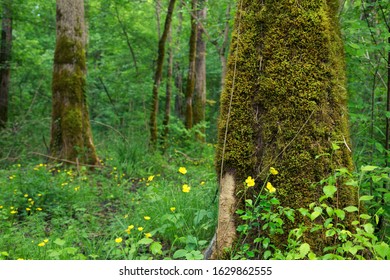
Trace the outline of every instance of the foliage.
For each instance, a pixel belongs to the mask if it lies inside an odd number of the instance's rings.
[[[366,195],[367,190],[364,186],[364,182],[375,180],[376,184],[389,183],[389,169],[375,166],[363,166],[360,172],[352,174],[345,169],[340,169],[332,176],[319,182],[323,187],[323,195],[317,202],[313,202],[305,208],[295,209],[283,207],[271,191],[264,194],[260,193],[254,202],[250,199],[246,199],[245,208],[236,211],[243,223],[236,229],[240,234],[239,246],[232,254],[232,259],[280,259],[284,260],[301,259],[337,259],[386,259],[390,259],[389,234],[389,208],[390,192],[380,187],[374,195]],[[330,206],[329,200],[337,200],[338,184],[340,180],[359,189],[361,195],[359,199],[359,207],[353,206],[347,206],[342,209]],[[288,232],[288,242],[281,244],[277,242],[277,236],[283,234],[285,230],[285,225],[288,220],[293,221],[298,215],[305,217],[306,221]],[[312,234],[319,231],[327,246],[320,252],[316,251],[315,244],[309,244],[305,237],[305,233]],[[384,230],[378,227],[379,223],[387,224]],[[347,220],[353,218],[352,223]]]

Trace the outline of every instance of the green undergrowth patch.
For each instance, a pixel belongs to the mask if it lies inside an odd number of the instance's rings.
[[[205,144],[201,161],[179,151],[172,150],[168,155],[156,155],[155,161],[152,153],[144,153],[142,148],[129,150],[118,145],[115,151],[111,151],[101,157],[103,167],[92,172],[82,168],[68,168],[60,164],[50,166],[44,163],[26,164],[15,164],[0,171],[0,255],[0,259],[189,259],[203,259],[201,252],[206,247],[214,232],[217,215],[215,194],[216,186],[213,165],[213,147]],[[128,156],[132,152],[134,157],[130,161]]]

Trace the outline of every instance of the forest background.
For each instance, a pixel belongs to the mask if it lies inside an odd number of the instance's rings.
[[[167,54],[158,98],[159,106],[157,127],[159,132],[158,148],[151,147],[150,118],[153,105],[153,86],[158,57],[158,43],[163,31],[169,1],[145,0],[85,1],[85,14],[88,30],[87,65],[87,98],[95,146],[103,167],[91,174],[85,166],[79,165],[72,169],[63,164],[48,164],[51,116],[51,87],[56,28],[55,1],[3,1],[1,3],[2,21],[12,17],[12,48],[10,58],[2,62],[2,71],[7,68],[10,74],[7,121],[0,133],[0,259],[200,259],[214,234],[217,218],[217,177],[214,170],[214,145],[217,139],[217,121],[225,60],[228,54],[229,35],[232,28],[236,4],[233,0],[206,1],[207,15],[200,22],[205,31],[202,38],[206,46],[206,86],[205,119],[189,128],[186,119],[186,88],[188,81],[192,7],[190,1],[177,1],[173,16],[171,34],[166,43]],[[388,258],[390,254],[388,245],[390,212],[388,182],[389,117],[388,94],[390,4],[386,1],[348,1],[341,1],[340,20],[345,46],[349,99],[350,124],[355,171],[352,175],[359,183],[368,211],[362,219],[373,227],[366,226],[368,247],[372,247],[372,253],[366,254],[354,243],[342,258]],[[265,246],[263,257],[268,258],[315,258],[306,251],[307,247],[298,242],[293,249],[286,247],[286,253],[277,255]],[[162,123],[166,120],[166,91],[172,90],[168,125]],[[232,258],[250,258],[253,253],[239,247]],[[170,57],[173,76],[170,83],[166,80]],[[334,252],[329,258],[338,258]]]

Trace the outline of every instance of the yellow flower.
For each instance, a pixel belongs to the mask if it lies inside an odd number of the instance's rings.
[[[0,205],[0,209],[4,208],[2,207],[4,206]]]
[[[245,182],[247,185],[247,187],[251,187],[255,186],[255,181],[251,176],[247,176],[249,177],[245,180]]]
[[[80,190],[80,186],[78,186],[74,188],[74,191],[79,191]]]
[[[26,208],[26,211],[31,211],[31,209],[30,208]]]
[[[42,211],[42,208],[39,207],[35,209],[38,211]]]
[[[42,195],[43,194],[38,194],[38,197],[41,197]]]
[[[201,181],[200,185],[204,185],[205,183],[205,181]]]
[[[143,229],[145,228],[141,227],[136,228],[139,230],[137,231],[143,231]]]
[[[186,184],[185,183],[182,187],[182,192],[187,193],[189,193],[191,188],[189,188],[191,187]]]
[[[49,241],[49,239],[44,239],[43,241],[44,243],[48,243]]]
[[[25,260],[23,258],[19,258],[16,260]]]
[[[148,177],[147,181],[151,182],[154,178],[155,176],[156,175],[152,175]]]
[[[182,174],[183,174],[183,175],[187,173],[187,169],[184,167],[180,167],[178,171]]]
[[[40,247],[42,247],[46,245],[46,243],[44,242],[42,242],[37,245]]]
[[[176,208],[175,207],[171,207],[170,210],[171,212],[175,212]]]
[[[146,220],[150,220],[152,218],[149,216],[144,216],[145,221]]]
[[[9,213],[13,214],[17,214],[19,212],[15,210],[13,210]]]
[[[145,237],[148,238],[152,237],[152,234],[150,233],[145,233]]]
[[[278,172],[274,167],[270,167],[270,173],[273,175],[277,175],[278,173]]]
[[[134,227],[134,225],[129,225],[127,229],[125,230],[129,235],[131,232],[131,231]]]
[[[121,243],[123,239],[120,237],[118,238],[116,238],[115,241],[117,243]]]
[[[276,190],[269,181],[268,183],[267,181],[266,187],[270,193],[272,193],[276,192]]]
[[[27,198],[28,196],[28,194],[24,194],[24,197]]]

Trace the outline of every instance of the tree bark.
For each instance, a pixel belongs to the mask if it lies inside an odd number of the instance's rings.
[[[347,114],[343,48],[337,20],[338,0],[305,0],[298,3],[285,0],[280,1],[242,0],[238,4],[226,79],[226,85],[221,96],[221,109],[218,127],[217,171],[220,176],[219,214],[216,245],[213,258],[227,258],[225,248],[234,248],[237,240],[236,229],[241,222],[235,214],[237,209],[243,209],[245,203],[244,199],[255,199],[266,182],[270,182],[276,189],[276,196],[283,207],[289,207],[294,209],[305,208],[312,202],[316,202],[323,195],[322,186],[316,183],[334,173],[336,169],[343,167],[352,169]],[[350,187],[340,184],[337,191],[337,200],[329,201],[330,205],[341,209],[348,205],[357,205],[357,192]],[[285,234],[271,237],[279,244],[286,244],[288,231],[305,221],[296,214],[295,224],[286,220],[283,226]],[[321,251],[326,245],[320,234],[313,234],[304,237],[315,252]],[[255,178],[255,186],[247,193],[244,183],[248,176]],[[276,168],[280,173],[275,176],[268,176],[270,167]],[[264,233],[259,231],[252,233],[254,238]],[[339,143],[340,149],[334,150],[334,143]]]
[[[52,120],[50,150],[51,156],[59,161],[73,162],[79,164],[99,165],[99,160],[96,154],[95,147],[93,143],[86,98],[86,33],[84,19],[84,0],[57,0],[56,11],[56,30],[57,30],[53,72],[52,91]]]
[[[204,28],[204,21],[206,20],[207,12],[207,0],[199,0],[199,6],[197,12],[197,29],[196,50],[195,73],[195,84],[193,102],[193,126],[205,121],[206,90],[206,42],[204,36],[205,31]],[[201,134],[196,137],[201,141],[205,141],[205,129],[201,127]]]
[[[158,111],[159,103],[158,99],[159,89],[162,77],[163,66],[165,54],[165,46],[169,32],[171,24],[173,12],[176,0],[170,0],[167,14],[165,22],[164,29],[163,33],[159,41],[158,50],[158,54],[157,63],[154,80],[153,88],[153,92],[152,107],[150,119],[150,143],[153,148],[156,146],[158,137],[157,120]]]
[[[187,83],[185,95],[186,101],[185,125],[186,129],[191,129],[193,126],[193,97],[195,86],[195,68],[196,58],[197,26],[196,12],[197,6],[197,0],[192,0],[191,13],[191,32],[189,44],[189,61]]]
[[[11,8],[12,0],[7,0],[9,1],[4,1],[3,6],[2,30],[1,33],[0,68],[0,76],[1,80],[0,89],[0,128],[4,128],[8,120],[8,100],[9,96],[10,74],[10,62],[11,58],[12,38],[12,13]]]

